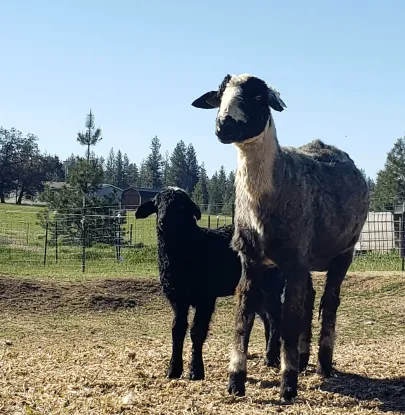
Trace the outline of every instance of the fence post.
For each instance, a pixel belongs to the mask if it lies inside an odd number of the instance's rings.
[[[45,233],[44,251],[43,265],[46,266],[47,254],[48,237],[49,221],[49,211],[47,214],[47,219]]]
[[[82,266],[82,270],[83,274],[85,272],[86,260],[86,233],[85,216],[83,216],[81,221],[82,227]]]
[[[401,262],[402,260],[401,268],[403,272],[405,269],[405,205],[403,204],[401,219]]]
[[[211,218],[210,214],[208,214],[208,228],[210,228],[210,218]]]
[[[216,220],[217,218],[216,225],[217,229],[219,226],[219,215],[218,214]]]
[[[121,253],[120,238],[121,240],[120,223],[120,217],[121,217],[120,213],[118,213],[116,223],[115,235],[116,237],[116,260],[119,261],[120,261]]]
[[[133,225],[131,222],[130,227],[130,238],[129,245],[132,246],[133,238]]]
[[[232,224],[234,224],[235,206],[234,202],[233,204],[232,202],[232,214],[231,212],[232,217],[231,222],[232,220]]]
[[[55,212],[55,262],[58,263],[58,225],[57,212]]]
[[[27,222],[26,231],[26,243],[28,247],[29,244],[29,234],[30,226],[29,222]]]

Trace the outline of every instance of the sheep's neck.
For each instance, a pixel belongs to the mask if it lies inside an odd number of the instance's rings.
[[[274,170],[276,165],[275,161],[280,154],[280,149],[273,120],[271,118],[271,123],[260,136],[258,136],[255,140],[248,143],[237,145],[237,160],[236,189],[237,199],[243,204],[247,203],[252,206],[257,206],[258,200],[259,202],[264,194],[267,197],[274,195],[277,189],[274,182],[275,175]]]

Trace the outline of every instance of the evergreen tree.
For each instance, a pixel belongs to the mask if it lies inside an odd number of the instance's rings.
[[[140,164],[139,175],[139,187],[151,187],[150,180],[147,169],[145,160],[142,160]]]
[[[208,190],[209,194],[209,213],[216,214],[220,212],[222,208],[223,194],[223,188],[220,187],[218,172],[215,172],[211,178],[209,182]]]
[[[121,150],[118,150],[116,155],[115,164],[116,183],[115,185],[120,188],[123,188],[125,178],[124,177],[124,163],[122,154]]]
[[[125,189],[129,187],[130,173],[131,175],[130,166],[130,161],[128,155],[125,153],[123,157],[123,180],[122,189]]]
[[[163,168],[163,186],[166,187],[169,185],[169,172],[170,166],[169,153],[167,150],[165,153]]]
[[[208,186],[209,179],[208,178],[204,163],[202,163],[199,170],[200,170],[199,175],[199,179],[195,187],[192,197],[195,203],[199,206],[202,211],[206,211],[208,208],[209,199]]]
[[[117,185],[116,164],[116,158],[115,153],[113,148],[112,147],[108,155],[105,166],[105,170],[104,181],[109,184],[116,185]]]
[[[139,173],[137,165],[134,163],[130,163],[129,168],[128,186],[132,186],[135,187],[139,186]]]
[[[225,192],[223,201],[224,203],[222,211],[223,214],[229,216],[231,215],[233,211],[233,207],[235,200],[235,189],[234,185],[235,179],[235,174],[232,170],[228,176],[226,187],[226,191]]]
[[[395,202],[400,202],[405,201],[405,137],[398,139],[388,154],[384,168],[378,172],[375,187],[373,194],[372,208],[377,210],[384,209],[392,209]]]
[[[87,147],[86,155],[87,157],[88,164],[90,160],[90,150],[91,146],[95,146],[98,142],[102,140],[102,130],[99,128],[95,129],[95,118],[90,108],[89,114],[87,114],[85,123],[86,131],[84,132],[79,132],[77,135],[77,141],[82,145]]]
[[[199,179],[199,169],[196,152],[192,144],[189,144],[186,150],[186,154],[187,176],[187,180],[186,191],[191,195]]]
[[[170,166],[168,176],[168,181],[169,185],[173,186],[177,186],[186,190],[188,181],[187,172],[186,147],[183,141],[181,139],[176,145],[171,155],[170,160]]]
[[[155,189],[161,189],[163,182],[163,160],[160,151],[161,144],[157,136],[152,137],[151,147],[150,145],[151,152],[147,158],[145,164],[146,166],[148,187],[151,187]]]

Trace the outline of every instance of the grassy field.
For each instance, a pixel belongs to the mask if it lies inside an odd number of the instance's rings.
[[[46,276],[70,279],[71,277],[81,278],[83,252],[80,244],[59,245],[57,250],[53,240],[47,245],[46,266],[44,264],[45,231],[38,223],[37,213],[43,208],[36,206],[17,206],[10,204],[0,205],[0,260],[2,265],[1,269],[9,275]],[[127,221],[123,228],[125,243],[120,251],[121,260],[117,262],[117,252],[114,246],[99,244],[86,249],[85,273],[87,278],[101,275],[118,276],[157,276],[155,218],[151,217],[146,219],[136,220],[133,211],[128,211],[127,216]],[[397,254],[370,254],[356,258],[351,267],[350,271],[401,271],[401,260]],[[210,222],[211,228],[231,223],[231,218],[224,216],[210,216]],[[199,222],[200,226],[208,226],[208,216],[204,214]],[[131,240],[132,246],[128,245]]]
[[[299,397],[293,405],[281,405],[278,398],[280,377],[278,370],[263,366],[264,338],[262,323],[256,320],[249,349],[247,395],[243,398],[230,397],[226,392],[228,359],[233,331],[233,298],[220,299],[204,351],[206,377],[204,381],[191,382],[187,378],[187,368],[190,356],[190,343],[187,335],[185,349],[185,372],[183,378],[171,381],[165,378],[170,352],[171,312],[156,281],[145,278],[100,278],[81,282],[41,279],[22,279],[15,277],[0,277],[0,312],[2,319],[0,330],[0,414],[61,414],[140,414],[163,415],[186,414],[205,415],[238,414],[399,414],[405,412],[405,281],[401,273],[350,273],[343,285],[342,301],[338,316],[338,335],[335,354],[335,373],[326,381],[314,373],[319,327],[316,312],[313,319],[314,331],[312,354],[309,368],[299,379]],[[314,274],[317,297],[315,309],[317,309],[324,279],[321,274]]]

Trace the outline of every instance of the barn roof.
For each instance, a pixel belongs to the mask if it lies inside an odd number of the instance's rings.
[[[123,194],[128,191],[130,190],[134,190],[138,191],[142,198],[143,197],[152,197],[156,195],[159,191],[159,190],[151,188],[134,187],[130,187],[124,190],[123,189]]]

